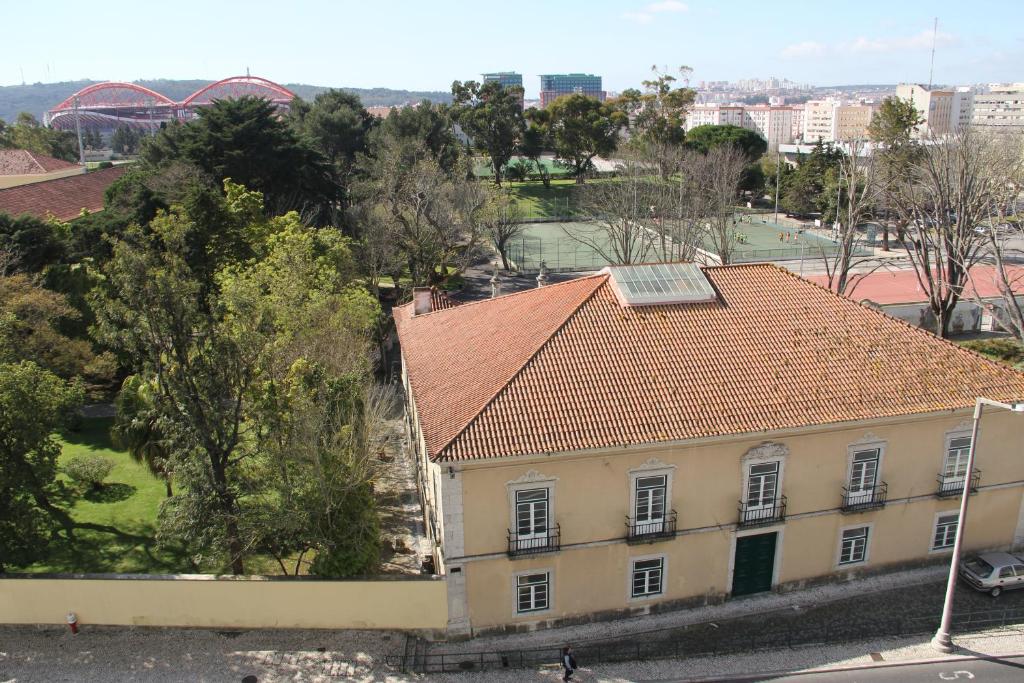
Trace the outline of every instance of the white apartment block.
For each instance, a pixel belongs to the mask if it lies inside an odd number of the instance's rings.
[[[792,141],[794,111],[795,107],[763,105],[729,105],[703,104],[694,106],[687,114],[686,127],[688,131],[700,125],[733,125],[754,131],[767,141],[770,152],[776,150],[779,144],[784,144]]]
[[[819,140],[826,143],[847,141],[867,138],[867,128],[877,107],[868,103],[845,103],[836,99],[811,100],[805,104],[801,137],[804,142],[815,143]]]
[[[1024,130],[1024,83],[994,84],[989,86],[989,93],[974,93],[971,119],[971,124],[982,129],[996,132],[1017,131]]]
[[[918,129],[916,135],[920,137],[928,134],[940,136],[950,134],[956,126],[953,116],[954,90],[933,88],[933,89],[917,84],[898,84],[896,91],[896,96],[901,99],[911,101],[923,119],[923,123]]]

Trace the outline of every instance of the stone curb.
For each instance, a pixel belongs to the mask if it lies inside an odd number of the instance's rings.
[[[835,667],[821,667],[796,671],[790,670],[777,670],[746,674],[717,675],[708,677],[673,679],[661,679],[665,681],[695,683],[702,683],[727,682],[738,683],[759,681],[786,676],[800,676],[862,670],[881,669],[965,661],[994,661],[1024,657],[1024,651],[1020,652],[1000,655],[955,655],[943,657],[904,660],[891,662],[881,662],[866,664]],[[648,681],[645,683],[659,683],[659,681]]]

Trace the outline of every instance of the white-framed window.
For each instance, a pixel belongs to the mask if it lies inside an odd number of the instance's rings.
[[[880,447],[860,447],[852,449],[850,464],[850,473],[848,485],[848,504],[870,503],[873,499],[874,490],[878,482],[878,476],[880,463],[881,451]]]
[[[867,561],[870,530],[870,526],[860,526],[843,529],[840,535],[839,565],[846,565],[862,563]]]
[[[748,509],[768,508],[774,506],[777,494],[780,466],[778,461],[749,464],[747,483],[746,502]]]
[[[668,476],[664,474],[647,476],[637,476],[634,481],[634,519],[638,529],[643,533],[647,533],[661,531],[665,520],[667,494]]]
[[[516,532],[519,540],[523,540],[547,537],[549,525],[549,507],[550,491],[547,487],[535,489],[523,489],[515,491],[515,504]]]
[[[515,576],[516,587],[516,614],[523,614],[545,611],[549,609],[551,604],[550,571],[523,572]]]
[[[630,598],[645,598],[663,594],[663,589],[665,562],[665,557],[652,557],[648,558],[637,558],[632,561]]]
[[[967,474],[967,467],[971,443],[971,434],[952,434],[947,436],[946,447],[943,469],[943,477],[947,480],[963,480]]]
[[[959,512],[956,511],[937,515],[932,544],[932,550],[940,550],[952,548],[954,544],[958,526]]]

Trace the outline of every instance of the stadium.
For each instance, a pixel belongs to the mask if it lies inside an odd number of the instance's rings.
[[[181,102],[176,102],[155,91],[134,83],[108,82],[90,85],[70,96],[44,115],[45,124],[55,129],[76,130],[76,114],[83,130],[109,132],[121,127],[131,127],[150,131],[172,121],[187,121],[196,117],[198,110],[216,100],[236,98],[249,95],[266,98],[282,109],[287,109],[295,95],[284,87],[266,79],[252,76],[235,76],[212,83],[198,90]]]

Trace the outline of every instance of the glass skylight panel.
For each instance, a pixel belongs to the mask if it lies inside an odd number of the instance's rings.
[[[614,290],[622,305],[650,305],[680,303],[708,302],[716,299],[715,292],[699,267],[691,263],[667,263],[609,267]]]

